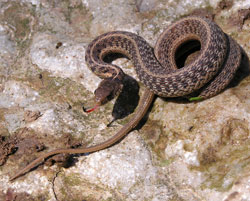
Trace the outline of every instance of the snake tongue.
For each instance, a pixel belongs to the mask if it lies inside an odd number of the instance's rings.
[[[85,110],[86,113],[89,113],[97,109],[99,106],[97,103],[93,108]]]

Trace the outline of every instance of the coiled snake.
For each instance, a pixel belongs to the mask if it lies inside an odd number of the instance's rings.
[[[217,94],[227,86],[232,79],[241,62],[241,51],[240,47],[231,37],[227,35],[212,21],[205,18],[192,16],[181,19],[169,26],[160,36],[156,44],[154,49],[141,37],[135,34],[129,32],[119,31],[109,32],[99,36],[90,43],[86,51],[85,59],[90,69],[98,76],[104,79],[95,93],[96,100],[100,105],[108,96],[116,94],[122,87],[122,80],[124,76],[124,72],[117,66],[104,62],[104,57],[111,53],[120,53],[131,59],[135,68],[137,74],[142,83],[146,86],[145,92],[139,102],[138,108],[130,121],[110,139],[100,144],[85,148],[73,149],[58,149],[44,154],[35,160],[11,178],[13,180],[41,163],[48,157],[56,154],[65,153],[75,154],[78,153],[88,153],[98,151],[106,148],[112,145],[119,140],[135,127],[144,115],[152,101],[155,94],[165,97],[173,97],[184,96],[196,91],[198,97],[203,99],[208,98]],[[200,51],[199,55],[190,63],[181,68],[176,64],[180,56],[178,52],[184,52],[189,48],[189,44],[194,44],[199,47]]]

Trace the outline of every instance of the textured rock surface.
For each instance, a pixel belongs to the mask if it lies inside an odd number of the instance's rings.
[[[245,77],[249,70],[246,60],[233,85],[222,93],[210,99],[200,102],[184,103],[175,99],[165,99],[157,98],[147,120],[138,131],[133,131],[119,143],[108,149],[88,155],[73,156],[68,161],[66,156],[55,157],[12,183],[8,181],[15,172],[44,152],[60,147],[69,147],[86,146],[92,143],[97,144],[111,137],[131,116],[118,120],[110,127],[105,126],[112,120],[111,114],[115,99],[94,113],[85,114],[82,109],[83,104],[90,105],[93,92],[100,81],[87,67],[84,60],[86,46],[94,37],[107,31],[120,30],[131,31],[143,36],[153,47],[159,35],[168,24],[200,8],[213,12],[215,21],[244,48],[250,57],[250,25],[249,12],[250,4],[248,0],[233,1],[199,0],[162,1],[158,0],[80,0],[60,1],[38,0],[1,0],[0,5],[0,142],[0,159],[1,163],[0,174],[0,200],[154,200],[173,200],[250,201],[250,195],[250,89],[250,77]],[[135,72],[131,63],[125,59],[114,61],[124,68],[125,72],[136,78]],[[62,160],[62,166],[71,166],[67,169],[56,165],[51,166],[53,160],[58,162]]]

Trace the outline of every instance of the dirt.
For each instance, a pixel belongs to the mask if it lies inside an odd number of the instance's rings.
[[[14,135],[16,140],[15,146],[17,150],[15,155],[19,156],[18,157],[36,152],[38,152],[44,150],[45,148],[44,144],[41,142],[39,140],[32,132],[31,130],[27,128],[24,128],[22,129]]]
[[[195,9],[189,14],[192,15],[204,17],[209,19],[214,20],[214,18],[215,14],[214,14],[210,11],[206,9],[201,8],[199,9]]]
[[[218,3],[218,8],[217,6],[218,10],[223,10],[230,9],[233,5],[233,1],[231,0],[223,0]]]
[[[238,19],[240,23],[241,27],[243,26],[246,20],[250,19],[250,8],[246,9],[240,9],[238,12]]]
[[[16,148],[16,143],[17,139],[12,137],[10,137],[0,136],[0,166],[4,165],[9,155],[13,154],[14,152],[15,154]]]
[[[229,19],[230,24],[233,26],[235,26],[241,29],[242,29],[242,28],[246,22],[246,21],[250,19],[250,8],[246,8],[248,9],[242,9],[238,10],[238,12],[233,14]]]
[[[10,160],[13,161],[22,160],[22,166],[25,166],[25,164],[31,162],[37,155],[41,155],[43,153],[38,153],[45,150],[46,148],[45,144],[52,143],[56,141],[60,143],[60,147],[67,148],[76,148],[81,146],[77,139],[73,139],[70,135],[65,135],[59,139],[51,139],[49,140],[43,137],[43,138],[37,137],[40,135],[35,134],[28,128],[21,129],[11,137],[0,136],[0,165],[4,165],[10,155],[13,155]],[[72,156],[68,154],[61,154],[54,156],[49,159],[45,163],[50,166],[56,163],[60,164],[58,166],[69,167],[74,161]]]
[[[36,120],[40,117],[41,117],[41,115],[40,111],[28,111],[30,110],[26,111],[24,117],[24,121],[27,123],[32,122]]]
[[[33,201],[35,200],[32,196],[27,193],[23,192],[24,193],[17,193],[11,188],[9,188],[6,193],[4,193],[0,191],[0,201],[22,201],[26,200]]]

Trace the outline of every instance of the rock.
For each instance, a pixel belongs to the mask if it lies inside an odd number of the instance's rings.
[[[187,0],[179,1],[141,0],[75,0],[65,1],[13,0],[0,2],[0,125],[1,147],[2,153],[0,175],[0,200],[20,199],[37,200],[120,200],[153,200],[211,200],[215,201],[250,200],[249,187],[249,149],[250,110],[249,91],[249,65],[250,45],[248,12],[249,4],[248,0],[234,1],[232,5],[224,1],[207,1]],[[134,107],[125,105],[121,110],[117,105],[121,98],[108,103],[94,112],[87,114],[83,111],[82,106],[93,104],[93,93],[101,80],[88,69],[84,59],[86,46],[97,36],[105,32],[117,30],[131,31],[142,36],[153,46],[164,28],[181,17],[197,12],[213,18],[224,31],[236,40],[245,51],[244,61],[234,80],[229,87],[215,97],[199,102],[185,102],[181,99],[164,99],[157,97],[147,117],[137,128],[118,143],[109,148],[92,154],[72,155],[68,159],[61,155],[55,157],[11,183],[8,178],[43,153],[57,148],[72,147],[83,147],[100,143],[114,135],[131,117]],[[123,58],[112,62],[123,67],[131,83],[139,80],[130,61]],[[134,89],[133,102],[137,103],[139,94],[138,85],[126,85]],[[230,15],[242,21],[242,27],[238,31],[238,25],[231,23]],[[111,114],[115,115],[116,121],[110,124],[113,118]],[[58,161],[63,161],[63,167],[58,166]]]

